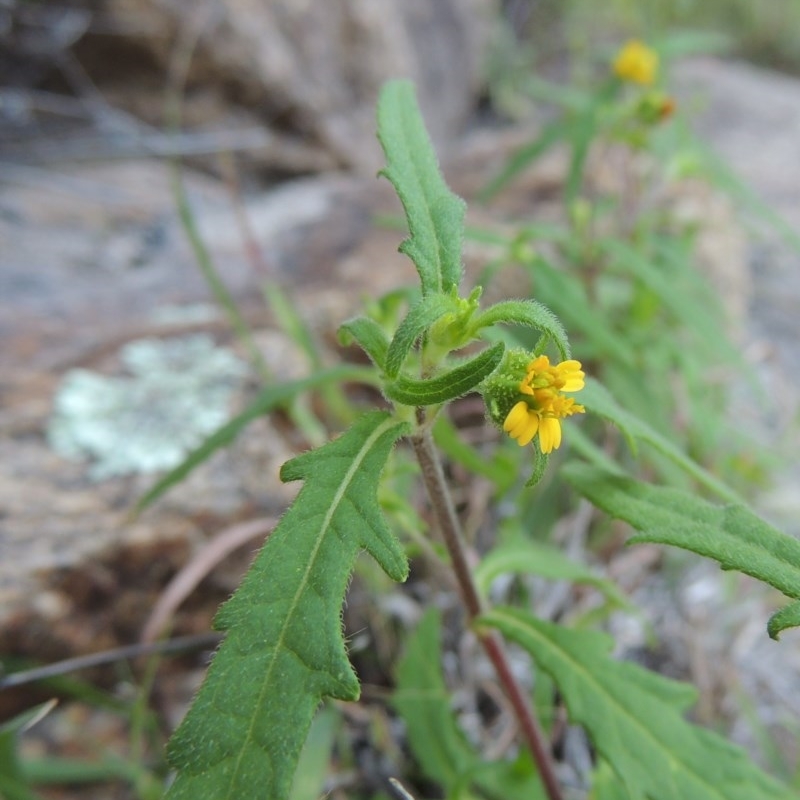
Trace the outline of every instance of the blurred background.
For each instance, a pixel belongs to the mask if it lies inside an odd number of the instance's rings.
[[[690,127],[729,170],[725,191],[691,189],[680,206],[708,235],[703,263],[724,302],[732,337],[764,384],[758,400],[746,394],[734,423],[777,460],[739,458],[733,478],[753,485],[752,502],[781,528],[800,535],[798,403],[800,376],[800,0],[324,0],[100,0],[64,3],[0,0],[0,659],[5,673],[138,643],[168,580],[221,533],[241,546],[206,566],[201,590],[188,597],[174,623],[175,635],[200,637],[193,652],[146,683],[139,662],[116,661],[88,672],[0,688],[0,718],[7,719],[54,694],[66,700],[26,744],[46,797],[158,797],[165,769],[158,748],[181,715],[201,673],[212,613],[236,586],[253,548],[295,492],[277,481],[280,463],[328,435],[314,418],[262,417],[139,517],[131,511],[154,481],[245,405],[263,383],[299,377],[342,356],[334,332],[366,295],[375,297],[415,278],[408,261],[396,254],[399,232],[374,220],[399,213],[388,186],[374,178],[383,161],[375,136],[374,107],[381,84],[390,77],[412,78],[447,178],[470,203],[471,224],[550,219],[565,176],[546,162],[489,206],[471,202],[514,153],[550,120],[568,93],[595,84],[623,42],[638,37],[667,53],[664,82]],[[800,652],[796,638],[777,648],[763,634],[769,599],[756,593],[731,610],[738,588],[723,582],[716,567],[676,566],[642,548],[645,555],[616,563],[615,577],[660,573],[649,598],[662,644],[654,665],[701,687],[700,721],[724,727],[776,772],[797,770]],[[99,751],[113,755],[96,774],[85,768],[77,784],[46,768],[62,757],[83,764]],[[375,718],[352,713],[353,740],[384,755]],[[348,606],[352,629],[368,629],[373,613],[357,580]],[[386,683],[391,654],[358,667],[375,686]],[[474,276],[491,256],[473,241],[465,253]],[[624,646],[644,651],[650,633],[617,631]],[[409,601],[383,587],[400,619]],[[363,757],[356,770],[380,773],[382,765]],[[463,416],[483,424],[482,411],[467,407]],[[676,609],[661,614],[667,594]]]

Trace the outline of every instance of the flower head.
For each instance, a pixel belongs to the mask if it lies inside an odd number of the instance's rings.
[[[576,403],[573,398],[565,396],[564,392],[575,392],[583,389],[585,375],[578,360],[568,360],[552,366],[547,356],[538,356],[527,364],[525,375],[517,387],[517,400],[508,412],[503,423],[503,429],[521,446],[528,445],[538,433],[541,452],[547,454],[558,448],[561,442],[561,419],[585,411],[584,407]]]
[[[666,120],[673,115],[676,105],[674,98],[660,91],[655,90],[649,90],[643,94],[635,108],[635,113],[638,120],[646,125],[652,125],[657,124]]]
[[[656,78],[659,62],[658,54],[639,40],[630,40],[619,51],[613,62],[613,71],[620,79],[643,85],[651,85]]]

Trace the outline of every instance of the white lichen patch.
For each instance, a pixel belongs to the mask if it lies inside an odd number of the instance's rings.
[[[208,335],[194,335],[168,340],[144,339],[131,342],[120,351],[120,359],[129,375],[112,377],[84,369],[71,370],[64,378],[54,400],[54,412],[47,431],[50,444],[61,455],[69,459],[92,459],[90,475],[95,480],[127,474],[156,472],[174,467],[212,432],[227,421],[232,393],[247,371],[246,365],[230,351],[217,347]]]

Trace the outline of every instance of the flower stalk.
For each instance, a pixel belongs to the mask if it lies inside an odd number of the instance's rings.
[[[467,559],[464,540],[437,450],[432,439],[430,428],[426,423],[424,409],[417,409],[419,428],[411,439],[434,514],[449,554],[464,606],[470,622],[488,610],[476,587]],[[501,686],[511,705],[522,735],[535,761],[549,800],[564,800],[556,775],[554,763],[541,728],[529,699],[513,675],[505,648],[499,635],[495,631],[477,630],[476,634],[494,668]]]

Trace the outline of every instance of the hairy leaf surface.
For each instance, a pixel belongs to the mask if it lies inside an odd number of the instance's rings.
[[[529,477],[525,484],[526,488],[536,487],[545,475],[550,455],[543,453],[537,439],[534,443],[533,452],[534,450],[534,459],[533,468]]]
[[[381,172],[393,185],[402,203],[407,219],[410,235],[400,246],[400,251],[412,258],[420,277],[423,295],[446,291],[459,285],[463,272],[461,258],[465,209],[465,203],[449,190],[441,175],[436,156],[424,125],[416,100],[413,85],[407,81],[392,81],[383,86],[378,103],[378,137],[385,153],[387,165]]]
[[[360,316],[348,320],[339,327],[338,334],[339,341],[345,345],[349,344],[354,340],[364,351],[375,365],[381,369],[385,367],[386,359],[389,346],[389,340],[383,328],[373,319],[364,316]]]
[[[346,655],[341,625],[341,604],[358,551],[366,549],[394,581],[404,581],[408,568],[403,549],[385,525],[376,498],[378,479],[393,444],[407,427],[381,411],[362,416],[345,434],[327,445],[286,462],[280,475],[284,481],[305,480],[300,493],[269,538],[233,597],[220,608],[214,627],[228,631],[190,711],[168,745],[168,758],[179,773],[167,796],[169,800],[236,800],[259,797],[282,800],[288,796],[295,766],[315,710],[324,696],[347,700],[357,699],[360,686]]]
[[[417,380],[401,375],[394,381],[385,386],[385,392],[389,398],[405,405],[418,406],[436,405],[460,397],[473,389],[493,372],[501,361],[505,346],[500,342],[482,351],[472,358],[433,378]]]
[[[794,600],[800,599],[800,541],[774,528],[741,505],[718,506],[680,490],[653,486],[585,464],[571,464],[565,468],[564,476],[582,494],[594,504],[611,515],[625,521],[641,532],[628,542],[653,542],[677,546],[718,561],[723,569],[735,569],[767,583]],[[772,617],[768,631],[773,638],[782,630],[800,623],[800,604],[794,603]]]
[[[768,632],[771,638],[777,639],[782,631],[792,627],[800,627],[800,601],[796,601],[784,607],[772,615],[768,623]]]
[[[479,618],[479,623],[498,629],[508,638],[525,648],[558,685],[572,721],[585,727],[599,753],[611,766],[634,800],[789,800],[794,794],[758,769],[742,750],[711,731],[688,723],[681,714],[697,697],[693,687],[664,678],[635,664],[615,661],[608,655],[614,641],[603,633],[571,630],[535,618],[526,612],[514,609],[498,608]]]
[[[386,359],[386,373],[389,378],[396,378],[404,362],[415,342],[435,322],[446,313],[453,311],[456,307],[456,301],[451,295],[430,294],[425,296],[411,308],[399,326],[389,347]]]
[[[570,355],[569,344],[565,330],[555,315],[544,305],[533,300],[509,300],[495,304],[475,318],[473,326],[477,332],[480,328],[500,323],[508,323],[532,327],[541,331],[552,339],[560,353],[561,359],[568,359]]]

